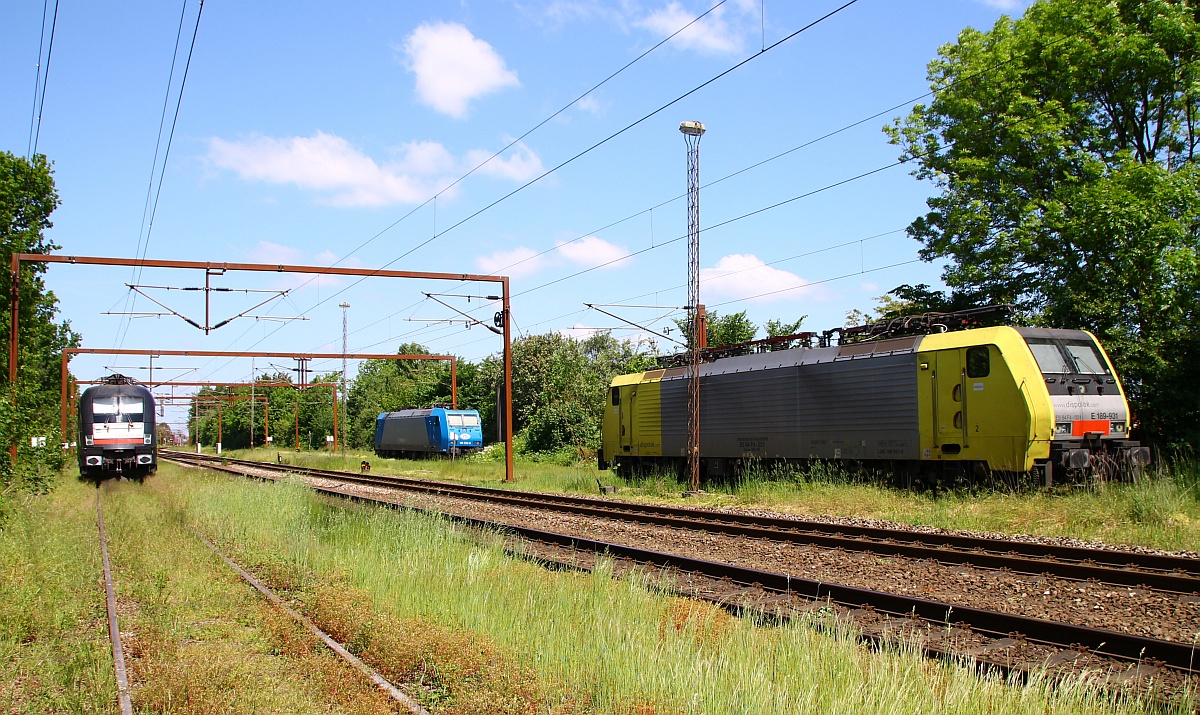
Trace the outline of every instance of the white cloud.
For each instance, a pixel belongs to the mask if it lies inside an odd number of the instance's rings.
[[[506,158],[499,157],[491,158],[493,153],[485,150],[471,150],[467,155],[467,162],[472,168],[483,162],[487,162],[479,169],[479,173],[520,182],[525,182],[544,173],[544,168],[538,155],[524,143],[518,142],[514,147],[511,154]]]
[[[593,94],[586,95],[576,102],[576,105],[580,110],[588,112],[592,114],[598,114],[600,110],[600,104]]]
[[[808,294],[811,289],[804,288],[809,282],[795,274],[768,266],[762,260],[751,254],[731,254],[721,258],[714,268],[701,268],[700,275],[704,292],[736,299],[749,298],[762,295],[757,300],[766,301],[795,298]]]
[[[456,118],[464,118],[472,100],[511,86],[521,86],[517,74],[506,67],[503,59],[487,42],[475,37],[467,28],[459,23],[422,23],[408,37],[403,46],[407,68],[416,75],[416,89],[419,100],[437,111]]]
[[[724,6],[718,8],[677,35],[672,42],[683,48],[711,54],[729,54],[741,52],[743,45],[742,34],[731,25],[724,16]],[[685,26],[696,17],[696,13],[686,9],[678,2],[672,1],[667,5],[634,22],[636,26],[641,27],[661,36],[668,36]]]
[[[292,185],[319,193],[323,202],[338,206],[378,206],[399,203],[420,203],[451,184],[455,178],[492,155],[484,150],[470,150],[461,160],[439,143],[431,141],[413,141],[389,150],[390,160],[379,163],[341,137],[318,131],[314,136],[277,138],[256,135],[242,140],[210,139],[207,159],[212,165],[233,171],[242,179]],[[494,159],[481,169],[481,173],[515,181],[525,181],[542,173],[544,169],[537,152],[520,142],[509,157]],[[451,198],[459,192],[457,187],[442,192],[443,198]]]
[[[257,243],[247,254],[248,261],[256,263],[279,264],[288,264],[295,265],[304,263],[304,253],[300,249],[263,240]]]
[[[557,244],[559,253],[567,260],[576,264],[588,266],[601,266],[605,268],[612,268],[624,265],[629,254],[627,249],[608,242],[594,236],[587,236],[570,242],[561,242]]]
[[[879,292],[880,288],[879,284],[875,282],[862,282],[859,287],[861,291],[869,293],[875,294]]]
[[[258,263],[313,266],[331,266],[342,256],[328,249],[312,254],[298,247],[261,240],[244,253],[248,262]],[[345,284],[344,276],[331,275],[319,276],[313,274],[285,273],[277,276],[270,286],[275,290],[296,290],[302,288],[310,289],[339,287]],[[361,261],[351,256],[337,265],[345,267],[361,267]]]
[[[448,182],[445,178],[431,175],[435,166],[446,161],[440,154],[450,155],[433,142],[410,143],[402,147],[402,160],[381,165],[339,136],[318,132],[312,136],[280,138],[256,136],[243,140],[210,139],[207,160],[216,166],[234,171],[242,179],[294,185],[325,194],[327,203],[340,206],[374,206],[398,203],[420,203]]]
[[[534,274],[546,265],[543,257],[537,256],[538,252],[523,246],[508,250],[501,250],[485,256],[480,256],[475,259],[476,265],[484,272],[490,274],[506,275],[511,278],[523,277]]]

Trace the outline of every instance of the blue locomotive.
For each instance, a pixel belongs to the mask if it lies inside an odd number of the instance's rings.
[[[380,457],[400,457],[411,458],[435,455],[446,455],[455,456],[479,450],[483,447],[481,419],[478,410],[457,410],[440,407],[421,409],[411,408],[393,412],[380,413],[377,418],[374,440],[374,450]]]
[[[157,471],[155,401],[151,391],[127,376],[115,374],[86,390],[78,401],[78,460],[81,477],[98,481],[108,477],[124,477],[141,478]]]

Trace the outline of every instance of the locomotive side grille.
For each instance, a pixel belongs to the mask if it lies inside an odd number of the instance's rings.
[[[918,418],[916,354],[910,353],[847,361],[829,362],[720,373],[711,372],[701,380],[701,452],[706,456],[738,457],[742,456],[843,458],[859,457],[915,458],[918,444]],[[679,454],[686,444],[686,380],[664,380],[662,384],[662,418],[663,454]]]

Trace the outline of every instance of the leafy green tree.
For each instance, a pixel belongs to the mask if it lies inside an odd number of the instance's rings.
[[[716,310],[706,313],[706,331],[708,347],[722,347],[754,340],[758,330],[757,326],[747,318],[747,312],[743,311],[722,316]],[[690,347],[691,343],[690,318],[682,318],[673,320],[679,330],[680,334],[686,336],[686,343]]]
[[[78,345],[79,337],[67,322],[55,323],[58,301],[46,287],[42,277],[46,270],[46,264],[24,263],[21,268],[18,323],[19,331],[19,372],[16,386],[9,382],[9,355],[6,349],[0,357],[0,381],[6,388],[0,398],[6,403],[0,411],[0,439],[4,446],[18,445],[17,475],[25,481],[36,473],[34,489],[45,483],[44,468],[55,469],[63,463],[62,451],[56,448],[65,438],[59,430],[59,389],[61,377],[61,353],[64,348]],[[51,227],[50,215],[59,204],[50,164],[44,155],[35,155],[29,160],[7,152],[0,152],[0,262],[8,267],[13,253],[49,253],[60,247],[45,238],[43,232]],[[0,325],[7,330],[11,320],[12,279],[8,270],[0,272],[0,291],[6,298],[0,310]],[[0,493],[11,482],[14,473],[8,459],[0,458]],[[28,439],[33,436],[46,436],[48,448],[30,449]]]
[[[943,277],[950,290],[978,302],[1014,302],[1030,322],[1088,329],[1096,333],[1116,360],[1147,436],[1165,445],[1200,444],[1200,402],[1194,398],[1200,353],[1196,335],[1200,297],[1200,167],[1196,166],[1200,132],[1200,7],[1195,0],[1048,0],[1034,4],[1019,21],[1002,17],[988,33],[966,28],[955,43],[943,46],[928,68],[935,97],[886,129],[891,139],[916,166],[915,176],[932,182],[939,193],[927,201],[930,211],[910,224],[909,233],[923,244],[922,258],[949,261]]]
[[[809,316],[805,315],[793,322],[787,322],[777,319],[769,319],[765,325],[764,328],[768,338],[780,337],[793,335],[798,333],[803,322]],[[776,350],[791,349],[796,341],[789,340],[777,344],[771,349]]]
[[[302,390],[290,385],[256,385],[253,391],[255,408],[250,407],[251,388],[247,386],[212,388],[202,388],[197,392],[201,402],[189,407],[188,419],[193,441],[197,436],[202,444],[212,446],[220,439],[223,449],[240,449],[250,446],[250,421],[253,413],[255,447],[264,445],[268,429],[275,447],[282,450],[294,448],[298,431],[301,449],[324,449],[329,445],[325,437],[333,435],[333,388],[316,383],[338,383],[341,373],[312,376],[311,385]],[[259,376],[258,383],[291,383],[291,376],[285,373]],[[339,423],[339,440],[344,428]],[[239,398],[235,400],[220,399],[231,396]]]
[[[601,421],[608,388],[614,376],[649,368],[653,360],[639,352],[638,345],[616,339],[605,331],[580,340],[557,333],[528,336],[513,342],[513,397],[514,429],[523,435],[527,449],[538,452],[549,452],[566,449],[584,457],[598,447]]]
[[[427,407],[436,403],[450,404],[452,400],[450,367],[447,362],[427,360],[369,360],[362,363],[352,385],[348,388],[347,409],[349,416],[348,445],[358,447],[370,447],[373,443],[376,419],[381,412],[394,411],[407,407]],[[412,355],[430,355],[429,349],[415,343],[398,345],[397,354]],[[457,365],[460,388],[465,376],[469,380],[474,373],[460,360]],[[460,389],[459,407],[473,408],[462,401]]]

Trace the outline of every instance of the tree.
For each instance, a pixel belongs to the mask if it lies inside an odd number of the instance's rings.
[[[566,449],[584,457],[599,446],[600,426],[608,388],[614,376],[648,369],[653,363],[652,359],[640,353],[638,345],[616,339],[605,331],[580,340],[558,333],[527,336],[513,342],[513,429],[523,435],[527,450],[549,452]]]
[[[758,329],[756,325],[748,319],[746,311],[722,316],[716,311],[707,312],[706,319],[707,347],[722,347],[754,340]],[[690,348],[691,342],[690,318],[682,318],[673,320],[681,334],[687,337],[686,343]]]
[[[356,378],[348,389],[347,410],[349,416],[347,432],[348,445],[355,447],[370,447],[373,443],[376,420],[381,412],[401,410],[406,407],[428,407],[436,403],[451,404],[452,394],[449,363],[430,360],[367,360],[361,364]],[[429,355],[431,351],[416,342],[398,345],[397,354],[414,355]],[[465,375],[468,379],[473,376],[469,370],[464,370],[464,363],[459,360],[458,367],[460,385]],[[462,402],[460,393],[460,406],[470,410],[468,405]]]
[[[1048,0],[1034,4],[1019,21],[1002,17],[988,33],[966,28],[955,43],[943,46],[928,68],[935,97],[886,129],[902,157],[918,164],[913,175],[932,182],[939,192],[928,200],[929,212],[909,225],[909,234],[922,243],[924,260],[949,260],[943,278],[952,291],[977,302],[1014,303],[1027,320],[1042,325],[1091,329],[1111,351],[1148,437],[1168,446],[1200,443],[1200,405],[1193,395],[1200,353],[1195,332],[1200,301],[1200,156],[1200,5],[1194,0]]]
[[[764,328],[768,338],[781,337],[793,335],[798,333],[803,322],[809,316],[805,315],[793,322],[787,322],[777,319],[769,319],[765,325]],[[773,346],[772,350],[782,350],[792,348],[795,341],[788,340],[777,344]]]
[[[28,437],[46,435],[48,444],[55,445],[65,437],[59,434],[59,388],[61,376],[61,353],[64,348],[78,345],[79,337],[66,322],[56,323],[57,298],[45,288],[43,277],[47,265],[24,263],[21,269],[19,303],[19,371],[17,385],[9,384],[9,351],[0,354],[0,383],[7,388],[0,397],[5,404],[0,411],[0,440],[6,445],[19,445],[18,468],[41,464],[53,467],[62,464],[62,452],[56,449],[30,450]],[[50,215],[59,204],[50,164],[44,155],[35,155],[29,160],[7,152],[0,152],[0,262],[8,266],[13,253],[49,253],[59,247],[45,238],[43,232],[51,227]],[[6,298],[0,311],[0,325],[7,329],[11,319],[12,280],[8,270],[0,272],[0,290]],[[11,466],[6,459],[0,459],[0,493],[11,478]]]

